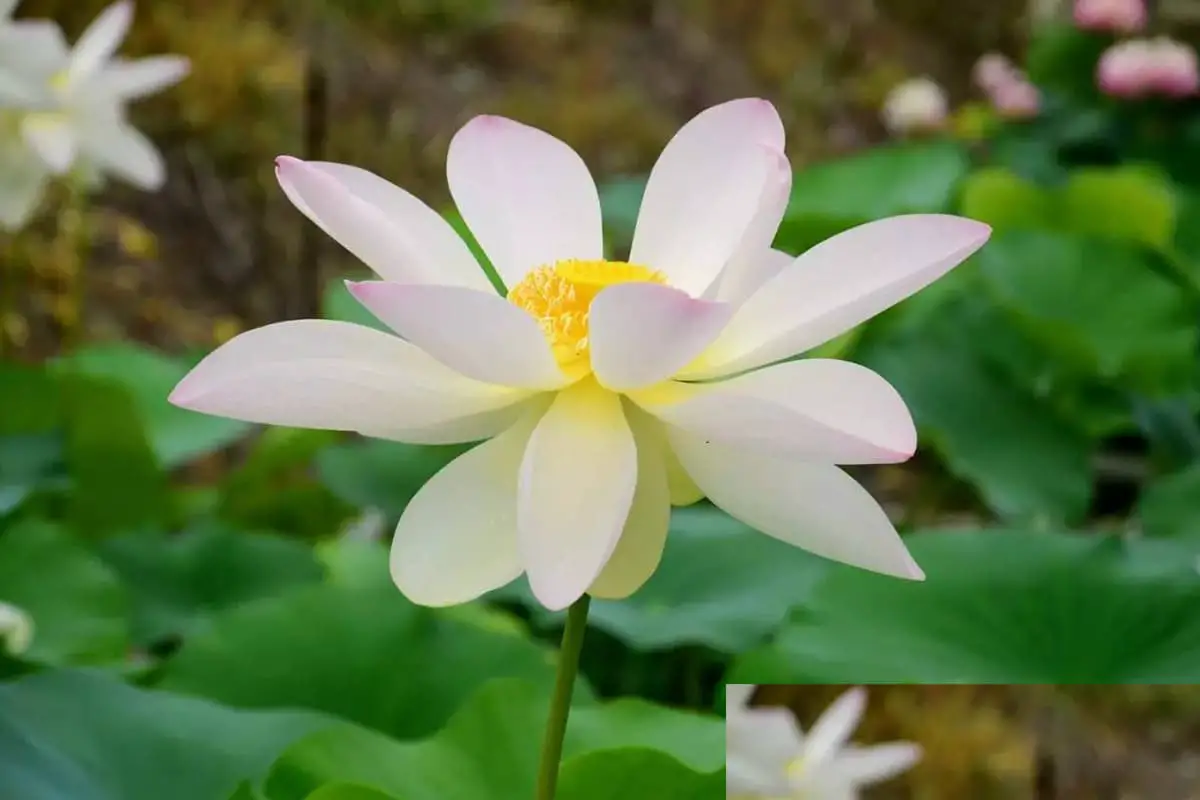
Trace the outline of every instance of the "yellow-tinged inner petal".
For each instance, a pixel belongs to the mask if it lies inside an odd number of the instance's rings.
[[[591,372],[588,321],[591,302],[603,289],[614,285],[633,282],[668,283],[664,274],[641,265],[613,261],[568,259],[535,269],[508,292],[508,299],[536,319],[548,341],[561,368],[573,378],[582,378]]]

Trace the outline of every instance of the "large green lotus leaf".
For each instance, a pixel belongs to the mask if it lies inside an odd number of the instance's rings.
[[[0,797],[26,800],[225,800],[242,780],[260,778],[277,756],[294,741],[332,723],[316,715],[293,712],[235,711],[204,700],[136,689],[110,677],[83,672],[60,671],[41,673],[0,687]]]
[[[910,329],[877,344],[862,355],[865,363],[885,376],[902,393],[922,433],[923,444],[932,445],[951,472],[974,486],[987,505],[999,516],[1011,520],[1075,521],[1087,511],[1092,489],[1091,461],[1094,444],[1072,424],[1087,414],[1066,417],[1045,398],[1035,394],[1031,382],[1055,377],[1053,372],[1039,372],[1044,362],[1004,326],[1004,320],[985,307],[955,300]],[[1019,365],[1025,364],[1025,384],[1018,379]]]
[[[990,224],[998,231],[1029,229],[1051,230],[1138,243],[1160,250],[1169,249],[1176,234],[1177,200],[1171,185],[1161,176],[1140,168],[1131,167],[1078,169],[1072,171],[1063,185],[1053,190],[1045,189],[1005,168],[990,167],[974,172],[964,184],[960,202],[961,214]]]
[[[376,789],[400,800],[474,800],[533,797],[541,737],[548,709],[548,692],[520,681],[495,681],[482,688],[437,735],[420,742],[400,743],[363,728],[348,726],[314,734],[289,749],[274,766],[266,782],[266,794],[273,800],[303,800],[312,792],[331,782],[351,783]],[[627,699],[604,705],[577,706],[570,716],[563,756],[570,760],[589,752],[638,748],[658,749],[687,769],[709,774],[722,769],[724,758],[724,725],[721,719],[666,709],[638,700]],[[586,775],[594,775],[594,764],[586,763],[580,768]],[[577,784],[581,780],[563,775],[564,784]],[[619,755],[609,765],[616,767],[625,757]]]
[[[1152,482],[1144,489],[1138,504],[1137,515],[1145,532],[1151,536],[1184,537],[1200,541],[1200,466],[1194,466],[1186,470],[1162,477]]]
[[[1139,168],[1124,167],[1113,169],[1080,169],[1074,171],[1058,194],[1065,226],[1073,232],[1108,239],[1134,241],[1161,250],[1169,248],[1175,236],[1177,203],[1172,187],[1164,177]]]
[[[690,769],[666,754],[652,750],[628,748],[590,753],[572,759],[564,764],[559,780],[558,797],[562,800],[624,800],[644,797],[659,800],[708,800],[720,796],[725,784],[724,772],[700,772]]]
[[[1173,392],[1193,379],[1197,329],[1188,300],[1176,285],[1156,272],[1152,253],[1133,244],[1050,232],[1016,231],[996,235],[978,256],[980,272],[991,294],[1046,346],[1083,373],[1150,393]]]
[[[729,681],[740,683],[980,683],[1021,684],[1194,683],[1200,681],[1200,574],[1195,567],[1200,545],[1166,541],[1128,541],[1095,535],[995,530],[927,532],[907,538],[912,554],[928,574],[925,583],[906,582],[847,568],[838,570],[819,586],[810,603],[769,645],[746,655],[735,664]]]
[[[1035,183],[1021,177],[1012,171],[1001,167],[990,167],[974,171],[963,185],[960,202],[960,211],[965,216],[987,223],[997,230],[1029,228],[1043,228],[1056,223],[1058,207],[1053,196]]]
[[[21,655],[28,660],[56,665],[113,663],[123,659],[129,646],[129,598],[118,577],[83,543],[55,524],[38,520],[27,520],[0,534],[0,600],[22,608],[33,619],[34,629],[30,650]]]
[[[217,514],[242,528],[286,531],[300,538],[324,537],[337,530],[351,509],[314,478],[313,461],[322,450],[335,445],[344,438],[343,434],[332,431],[268,427],[257,437],[239,465],[225,476],[218,489]]]
[[[593,600],[588,625],[606,631],[637,650],[665,650],[684,645],[702,644],[724,652],[741,652],[762,640],[781,624],[792,608],[804,602],[829,563],[804,551],[757,532],[707,504],[673,510],[670,533],[661,564],[647,584],[629,598],[619,601]],[[495,594],[500,599],[516,599],[532,608],[540,626],[560,625],[563,615],[546,611],[533,597],[524,581],[519,581]]]
[[[255,599],[273,596],[296,585],[319,582],[325,573],[309,545],[280,536],[235,530],[218,523],[205,523],[177,535],[145,533],[113,538],[101,543],[100,553],[133,593],[135,637],[144,645],[172,636],[183,635],[221,611]]]
[[[66,486],[67,480],[64,437],[58,432],[45,432],[4,435],[0,434],[0,518],[15,511],[40,490]]]
[[[232,706],[251,708],[298,707],[321,710],[402,738],[422,737],[439,728],[474,690],[491,677],[518,677],[549,685],[554,671],[552,652],[524,637],[488,628],[442,610],[422,608],[409,603],[383,574],[384,581],[343,581],[297,589],[212,616],[211,624],[185,641],[179,653],[166,665],[163,687],[206,696]]]
[[[330,784],[311,793],[305,800],[403,800],[370,788],[352,784]]]
[[[90,344],[55,362],[56,371],[110,380],[119,384],[131,394],[145,423],[147,434],[153,449],[164,466],[174,467],[198,457],[221,449],[238,440],[250,430],[250,425],[243,422],[200,414],[175,407],[166,401],[173,387],[188,373],[189,363],[133,343]]]
[[[317,456],[316,465],[319,480],[344,502],[359,509],[375,508],[397,518],[418,490],[439,470],[468,448],[461,445],[439,446],[421,446],[381,440],[367,439],[333,446],[325,449]]]
[[[164,522],[169,514],[166,478],[146,436],[143,418],[130,391],[117,380],[68,374],[59,378],[65,418],[64,452],[71,484],[67,499],[68,514],[77,531],[94,538]]]
[[[899,214],[949,211],[960,182],[967,174],[969,165],[965,152],[955,144],[946,142],[893,144],[867,150],[859,154],[801,168],[795,173],[789,205],[775,241],[777,247],[793,253],[798,253],[843,230],[869,221]]]

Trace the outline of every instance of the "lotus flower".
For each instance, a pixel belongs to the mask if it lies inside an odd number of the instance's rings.
[[[1082,29],[1103,32],[1130,34],[1143,30],[1147,21],[1147,12],[1145,0],[1076,0],[1073,9],[1073,18],[1076,26]]]
[[[584,595],[624,598],[645,582],[660,563],[671,506],[704,497],[754,528],[827,557],[911,580],[923,577],[881,507],[837,465],[897,462],[911,457],[917,442],[913,421],[898,393],[878,375],[854,363],[820,358],[785,361],[852,328],[939,277],[983,245],[991,229],[972,220],[940,215],[897,216],[847,231],[795,258],[769,248],[789,197],[790,178],[780,117],[768,102],[748,98],[710,108],[688,123],[669,143],[650,174],[627,263],[605,258],[598,191],[582,159],[566,144],[535,128],[493,115],[474,118],[455,135],[448,150],[448,181],[459,211],[508,288],[497,293],[466,245],[443,218],[409,193],[356,166],[278,159],[281,187],[300,210],[383,279],[349,284],[350,292],[395,335],[341,321],[305,320],[276,323],[238,335],[208,356],[173,390],[171,402],[200,412],[268,424],[340,430],[416,444],[484,441],[433,476],[408,505],[393,535],[390,570],[397,585],[415,603],[438,606],[465,602],[525,574],[542,605],[560,610]]]

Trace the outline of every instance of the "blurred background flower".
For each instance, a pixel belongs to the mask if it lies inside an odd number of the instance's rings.
[[[1147,20],[1146,0],[1075,0],[1073,11],[1073,20],[1082,29],[1095,31],[1128,34],[1141,31],[1145,27]]]
[[[896,86],[885,99],[882,111],[883,122],[890,132],[898,135],[933,132],[943,128],[947,120],[948,100],[943,89],[929,77],[911,78]]]

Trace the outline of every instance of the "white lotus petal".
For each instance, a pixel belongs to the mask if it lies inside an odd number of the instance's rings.
[[[673,285],[697,296],[707,288],[736,251],[757,213],[764,187],[774,174],[774,165],[785,144],[782,124],[773,106],[763,99],[740,99],[706,109],[680,129],[664,149],[649,176],[636,225],[630,260],[663,271]]]
[[[740,308],[715,345],[681,375],[695,379],[722,376],[781,360],[831,340],[931,283],[983,246],[991,232],[987,224],[951,215],[901,215],[862,225],[838,235],[812,248],[756,291]]]
[[[908,770],[921,759],[922,749],[918,744],[906,742],[896,742],[868,747],[848,747],[837,753],[824,769],[831,779],[853,786],[863,786],[887,780]]]
[[[716,279],[706,292],[704,296],[739,305],[795,258],[771,249],[789,201],[792,178],[791,167],[784,153],[769,153],[767,179],[763,184],[757,212],[737,248]]]
[[[521,467],[518,500],[518,543],[532,591],[545,608],[559,611],[576,601],[596,579],[614,551],[630,512],[637,481],[637,451],[618,396],[599,388],[593,381],[585,380],[559,393],[532,436]]]
[[[412,602],[427,606],[446,606],[467,602],[518,577],[522,573],[517,545],[517,488],[519,467],[537,416],[531,415],[508,430],[461,455],[427,481],[408,504],[398,524],[391,547],[390,572],[398,588]]]
[[[305,166],[337,180],[344,189],[374,208],[391,227],[386,242],[394,250],[389,257],[381,260],[376,271],[386,280],[408,283],[430,283],[462,286],[494,293],[493,287],[468,246],[444,217],[407,191],[368,171],[357,167],[329,162],[302,162]],[[302,200],[289,194],[303,212],[305,207]],[[304,212],[321,226],[321,220],[315,219],[310,211]]]
[[[432,221],[428,215],[434,213],[414,198],[408,203],[398,195],[403,190],[387,191],[356,168],[322,162],[307,162],[285,156],[276,159],[277,178],[286,195],[302,213],[385,280],[414,284],[450,283],[492,290],[472,258],[447,240],[444,220]],[[467,269],[463,258],[468,258],[474,269]]]
[[[622,599],[631,595],[645,584],[659,566],[668,534],[671,512],[670,496],[664,459],[665,442],[661,424],[644,414],[629,414],[628,419],[637,446],[637,484],[629,514],[617,545],[600,574],[588,591],[592,596],[607,599]]]
[[[186,57],[175,55],[164,55],[128,61],[117,61],[107,64],[98,75],[90,88],[107,93],[116,98],[127,101],[147,96],[177,83],[190,73],[190,61]]]
[[[68,69],[68,83],[73,86],[96,74],[115,53],[123,41],[132,22],[133,6],[131,0],[119,0],[106,8],[87,28],[76,43],[72,51],[70,65]]]
[[[822,714],[810,730],[805,740],[804,755],[806,767],[816,772],[846,746],[861,721],[866,705],[866,691],[861,687],[856,687],[841,694]]]
[[[161,154],[152,142],[132,125],[121,119],[109,117],[90,118],[81,129],[81,147],[85,154],[99,164],[142,189],[152,191],[161,188],[166,179],[166,168]]]
[[[603,248],[600,204],[596,186],[584,162],[569,146],[543,131],[502,117],[484,115],[471,120],[452,138],[447,157],[447,171],[450,191],[462,217],[508,287],[514,286],[531,270],[564,259],[603,259]]]
[[[678,507],[688,506],[700,501],[704,496],[703,492],[688,475],[670,444],[667,441],[664,445],[664,455],[667,473],[669,490],[672,505]]]
[[[815,463],[717,444],[668,425],[668,438],[688,473],[713,504],[759,531],[827,558],[893,576],[918,580],[924,577],[883,510],[865,489],[840,469],[829,464]]]
[[[775,365],[725,381],[697,384],[676,384],[629,394],[632,399],[654,416],[705,440],[732,446],[788,454],[811,460],[837,464],[897,463],[909,459],[915,450],[918,438],[912,417],[899,393],[878,374],[856,363],[827,359],[804,359]]]
[[[480,383],[453,373],[414,346],[390,334],[349,323],[323,320],[299,320],[273,324],[241,334],[212,352],[183,379],[169,397],[173,404],[208,414],[275,425],[361,432],[365,435],[418,443],[474,442],[508,428],[520,415],[529,393]]]
[[[588,326],[592,368],[601,384],[615,392],[639,388],[665,380],[692,361],[716,339],[735,311],[732,305],[692,298],[680,290],[658,284],[637,282],[615,285],[605,289],[591,302]]]
[[[55,114],[30,114],[21,121],[21,132],[24,140],[53,174],[62,175],[69,171],[75,160],[78,150],[78,141],[67,117]]]
[[[387,282],[347,282],[352,295],[401,336],[456,372],[482,382],[533,389],[554,389],[567,384],[567,378],[559,368],[548,343],[535,318],[490,290],[485,292],[457,286],[411,285]]]
[[[12,15],[20,0],[0,0],[0,21],[7,21]]]

